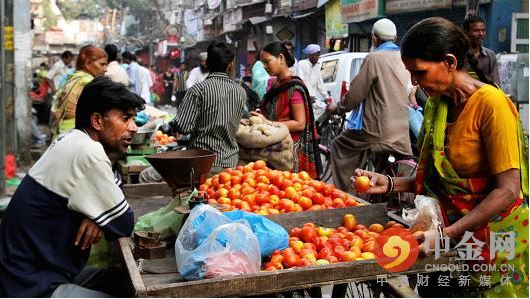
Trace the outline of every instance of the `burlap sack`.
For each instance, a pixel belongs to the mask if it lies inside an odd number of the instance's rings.
[[[246,148],[240,145],[239,150],[239,165],[245,165],[253,161],[260,160],[264,160],[269,168],[278,170],[287,171],[291,170],[293,167],[293,141],[289,133],[282,141],[272,145],[270,145],[260,149],[252,149]]]
[[[239,145],[249,149],[262,149],[275,144],[279,143],[289,135],[289,129],[284,125],[279,123],[267,124],[259,123],[259,119],[255,118],[251,118],[249,124],[240,124],[237,132],[236,133],[236,138]]]

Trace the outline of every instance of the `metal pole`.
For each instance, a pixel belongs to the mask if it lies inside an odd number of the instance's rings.
[[[15,107],[14,102],[14,40],[13,19],[14,5],[13,0],[4,0],[3,34],[4,34],[3,40],[4,46],[3,61],[3,91],[4,105],[5,131],[6,140],[5,147],[6,153],[16,153],[16,134],[14,114]]]
[[[4,99],[5,73],[4,65],[5,60],[4,41],[4,17],[5,5],[4,1],[0,1],[0,195],[5,194],[6,181],[5,172],[5,147],[6,143],[5,116],[5,103]]]

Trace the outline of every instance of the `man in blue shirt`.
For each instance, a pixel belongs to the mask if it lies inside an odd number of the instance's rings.
[[[82,90],[76,109],[76,128],[61,134],[30,170],[13,196],[0,225],[0,297],[98,297],[107,296],[88,278],[102,275],[88,275],[82,272],[90,253],[91,245],[97,243],[103,234],[108,241],[131,235],[134,224],[134,216],[120,188],[116,185],[111,162],[125,153],[132,140],[132,134],[138,130],[133,119],[137,111],[143,109],[145,103],[140,97],[128,91],[126,87],[104,76],[95,79]],[[100,292],[82,287],[88,285]],[[82,284],[76,277],[85,277]]]

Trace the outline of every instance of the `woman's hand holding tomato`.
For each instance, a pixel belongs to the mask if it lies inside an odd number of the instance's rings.
[[[390,183],[387,176],[378,173],[365,170],[361,169],[356,169],[351,179],[353,187],[358,191],[362,193],[371,194],[383,194],[388,191],[388,187]]]

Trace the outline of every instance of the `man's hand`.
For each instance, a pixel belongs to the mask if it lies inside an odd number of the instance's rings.
[[[91,220],[85,217],[82,221],[77,234],[74,244],[76,246],[81,246],[81,250],[85,250],[89,248],[92,244],[96,244],[101,238],[103,234],[103,230],[95,223]]]
[[[331,102],[333,103],[329,103],[326,107],[326,109],[329,113],[333,114],[336,114],[337,112],[337,104],[335,102]]]
[[[169,124],[165,124],[161,125],[158,129],[163,133],[171,136],[172,134],[173,136],[174,132],[172,128]]]

